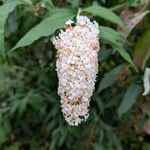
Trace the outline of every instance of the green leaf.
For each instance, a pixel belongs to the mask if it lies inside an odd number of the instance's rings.
[[[53,4],[52,0],[46,0],[51,7],[54,7],[54,4]]]
[[[60,14],[63,13],[61,14],[67,13],[65,14],[69,13],[67,14],[73,14],[73,10],[72,10],[69,8],[64,8],[56,7],[52,7],[54,8],[49,8],[47,14],[46,12],[46,17],[44,18],[48,17],[46,18],[50,17],[55,14]]]
[[[138,94],[139,96],[140,90],[140,85],[139,85],[132,83],[134,84],[130,85],[126,92],[122,101],[118,109],[118,115],[120,116],[128,111],[132,106],[135,102],[137,98]]]
[[[77,8],[79,6],[80,2],[80,0],[67,0],[67,2],[69,2],[72,6],[72,8]]]
[[[103,90],[107,88],[112,85],[115,81],[118,74],[123,70],[124,66],[125,65],[121,65],[119,66],[118,66],[114,68],[104,76],[104,77],[101,81],[99,85],[98,90],[97,89],[96,93],[99,93]]]
[[[100,112],[103,114],[104,112],[105,106],[101,98],[98,94],[94,94],[92,97],[93,101],[94,99],[95,101],[96,102]]]
[[[4,72],[4,70],[2,66],[0,66],[0,93],[2,93],[8,90],[10,85],[10,81],[7,77]]]
[[[38,110],[40,110],[44,103],[42,96],[39,95],[35,93],[33,93],[30,95],[30,99],[29,104],[34,108]]]
[[[113,11],[117,11],[121,9],[126,6],[127,6],[127,3],[125,1],[124,3],[118,4],[114,6],[113,6],[110,8],[109,9]]]
[[[136,67],[133,62],[130,56],[121,45],[119,46],[114,46],[113,48],[118,51],[121,56],[129,63],[133,66],[136,71]]]
[[[9,119],[5,119],[3,122],[3,128],[4,128],[6,133],[9,134],[11,133],[11,124]]]
[[[108,58],[113,52],[113,51],[112,47],[111,49],[101,49],[101,50],[98,54],[98,60],[101,62]]]
[[[11,13],[10,14],[7,20],[7,22],[5,26],[5,33],[4,33],[6,38],[8,38],[11,34],[16,32],[18,29],[18,24],[19,26],[17,19],[17,11],[16,10]]]
[[[105,150],[104,146],[100,143],[95,143],[91,146],[93,146],[93,150]]]
[[[109,44],[107,43],[112,44],[118,45],[118,42],[123,42],[124,40],[123,36],[122,35],[111,28],[104,26],[100,26],[100,37],[103,42]]]
[[[56,127],[57,121],[55,120],[53,120],[49,122],[46,126],[46,132],[50,134],[51,134],[51,131]]]
[[[0,125],[0,145],[1,145],[5,142],[7,138],[6,133],[1,123]]]
[[[150,56],[150,48],[149,44],[150,38],[150,29],[147,30],[140,36],[138,40],[135,44],[134,51],[133,60],[137,67],[138,67],[142,70],[144,70],[145,67],[148,60],[149,60]]]
[[[110,131],[114,130],[114,128],[108,124],[104,122],[101,120],[100,119],[100,124],[101,128],[105,130],[106,131]]]
[[[61,127],[63,128],[61,128],[61,133],[58,145],[61,146],[62,146],[65,141],[67,136],[67,132],[66,128]]]
[[[32,0],[24,0],[22,1],[30,5],[34,5],[33,4]]]
[[[13,116],[16,111],[17,111],[19,107],[20,102],[17,98],[17,100],[13,100],[11,104],[10,111],[10,115],[12,115]]]
[[[83,12],[91,13],[92,14],[96,16],[98,16],[107,20],[111,21],[112,23],[116,23],[117,24],[121,27],[125,29],[125,27],[121,19],[112,11],[108,9],[97,5],[93,5],[93,6],[85,8],[84,10],[83,8]]]
[[[1,6],[0,7],[0,56],[1,54],[4,58],[5,56],[5,51],[4,36],[4,32],[6,21],[10,12],[12,12],[14,10],[18,3],[18,1],[14,1],[6,3]]]
[[[29,99],[28,94],[27,96],[20,100],[20,102],[18,110],[19,115],[22,116],[23,114],[26,109]]]
[[[62,28],[63,27],[65,22],[69,19],[73,17],[74,15],[72,11],[71,10],[69,14],[68,10],[66,13],[65,11],[60,13],[59,12],[43,20],[40,24],[33,28],[15,45],[15,47],[10,50],[9,53],[18,48],[21,47],[27,46],[31,44],[35,41],[42,37],[46,37],[52,34],[58,29]]]
[[[121,56],[135,68],[136,68],[132,61],[131,57],[129,55],[125,50],[122,45],[123,45],[123,43],[124,39],[122,35],[114,30],[108,27],[100,26],[100,38],[101,38],[103,43],[111,45],[114,49],[115,50],[117,50]]]

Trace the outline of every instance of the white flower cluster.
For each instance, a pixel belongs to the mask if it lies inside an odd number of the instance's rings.
[[[59,81],[58,93],[61,98],[61,103],[62,111],[66,121],[70,124],[68,125],[77,126],[82,121],[87,119],[89,114],[88,113],[89,102],[94,90],[96,78],[96,74],[98,73],[98,62],[99,40],[98,36],[99,32],[99,27],[96,21],[92,22],[85,16],[77,16],[77,22],[73,27],[72,24],[73,22],[70,20],[66,22],[65,26],[66,30],[65,31],[61,30],[59,35],[53,38],[52,41],[58,51],[57,52],[57,61],[56,65],[57,69],[57,73]]]

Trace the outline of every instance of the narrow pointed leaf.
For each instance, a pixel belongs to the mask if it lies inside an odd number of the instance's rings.
[[[100,37],[103,43],[109,44],[112,45],[112,44],[115,45],[121,44],[119,43],[124,41],[124,40],[121,34],[117,32],[111,28],[104,26],[100,26]]]
[[[74,16],[72,12],[68,13],[68,10],[67,12],[59,13],[59,12],[43,20],[40,24],[35,27],[32,28],[20,41],[16,44],[14,48],[13,47],[9,53],[14,50],[20,47],[22,47],[27,46],[31,44],[35,41],[42,37],[46,37],[52,34],[58,29],[63,27],[65,22],[70,18],[72,18]]]
[[[124,97],[118,109],[118,115],[120,116],[128,111],[132,106],[135,102],[137,98],[138,94],[139,96],[140,90],[140,85],[134,84],[134,83],[130,86],[129,87],[126,92]]]
[[[83,12],[91,13],[92,14],[96,16],[98,16],[102,18],[112,22],[112,23],[116,23],[118,25],[122,28],[125,29],[124,23],[122,21],[114,12],[108,9],[97,5],[93,5],[93,6],[85,8],[84,10],[83,8]]]
[[[53,4],[52,0],[46,0],[51,7],[54,7],[54,4]]]
[[[98,90],[97,89],[96,93],[99,93],[103,90],[107,88],[112,85],[115,81],[117,77],[117,76],[121,71],[122,69],[123,71],[124,65],[119,65],[121,66],[118,66],[111,70],[111,71],[107,73],[101,81],[99,85]]]
[[[114,49],[114,50],[118,51],[121,56],[135,68],[136,68],[132,61],[131,57],[130,56],[125,50],[122,45],[124,40],[123,36],[119,33],[112,29],[108,27],[100,26],[100,38],[101,38],[103,43],[111,45]]]
[[[130,56],[121,45],[117,47],[114,47],[114,49],[116,49],[123,58],[134,67],[135,71],[136,69],[136,67],[133,62]]]
[[[0,56],[1,54],[4,58],[5,56],[5,51],[4,36],[4,32],[6,21],[8,17],[9,13],[10,13],[14,10],[18,3],[18,1],[14,1],[6,3],[1,6],[0,7]]]

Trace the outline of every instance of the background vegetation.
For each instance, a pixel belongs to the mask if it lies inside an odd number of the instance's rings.
[[[150,96],[142,96],[143,88],[143,76],[145,67],[150,67],[150,60],[148,59],[150,55],[150,33],[149,0],[68,0],[57,0],[53,1],[49,0],[0,0],[0,95],[0,150],[67,150],[150,150],[150,125],[149,121],[150,117]],[[56,50],[50,40],[51,36],[58,33],[59,30],[69,18],[74,18],[78,12],[78,8],[81,8],[81,13],[99,22],[100,28],[100,39],[101,49],[99,55],[99,72],[97,80],[95,92],[92,97],[90,111],[90,116],[86,122],[76,127],[71,127],[65,122],[61,112],[60,103],[60,98],[57,93],[57,87],[58,81],[56,73],[55,58]],[[146,82],[148,87],[149,81]]]

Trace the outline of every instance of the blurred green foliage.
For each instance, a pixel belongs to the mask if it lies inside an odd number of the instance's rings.
[[[149,136],[142,130],[145,123],[150,117],[150,112],[144,106],[150,106],[149,96],[142,97],[142,84],[144,67],[150,67],[149,55],[150,48],[149,44],[150,40],[150,25],[149,14],[145,17],[140,19],[143,21],[139,24],[135,23],[135,27],[128,37],[124,37],[119,31],[119,25],[125,33],[128,30],[125,22],[119,16],[121,12],[127,9],[140,10],[143,12],[149,9],[149,3],[145,0],[118,0],[114,1],[104,0],[38,0],[0,0],[0,94],[0,150],[55,150],[59,149],[64,150],[140,150],[150,150]],[[81,13],[99,22],[100,28],[100,41],[101,49],[99,55],[99,70],[95,92],[92,97],[90,111],[90,115],[87,121],[76,127],[71,127],[65,122],[61,112],[60,102],[60,98],[57,92],[57,87],[58,81],[56,72],[55,57],[57,51],[52,44],[50,39],[53,34],[57,34],[67,20],[76,16],[79,8],[81,9]]]

